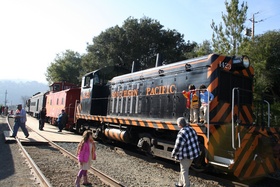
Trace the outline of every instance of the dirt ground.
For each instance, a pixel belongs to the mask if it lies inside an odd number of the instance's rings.
[[[31,172],[30,167],[19,149],[19,147],[15,141],[10,142],[6,143],[5,140],[3,131],[9,131],[8,124],[7,126],[5,117],[1,116],[0,119],[0,174],[0,186],[5,187],[36,187],[40,186],[38,182],[37,183],[36,178]]]

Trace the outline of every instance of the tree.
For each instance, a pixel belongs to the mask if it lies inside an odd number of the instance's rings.
[[[213,44],[214,52],[226,55],[235,55],[238,51],[239,48],[242,43],[245,36],[242,35],[242,30],[243,32],[245,28],[244,24],[246,20],[247,9],[248,9],[247,3],[242,3],[240,8],[240,10],[238,6],[239,4],[239,0],[232,0],[229,4],[226,0],[225,3],[227,14],[222,14],[222,19],[224,24],[225,30],[221,22],[219,26],[215,25],[215,22],[212,20],[211,28],[213,29],[212,40]]]
[[[269,31],[261,35],[255,36],[254,41],[248,42],[249,46],[243,50],[250,58],[251,63],[254,67],[255,73],[255,92],[257,92],[259,96],[263,93],[271,94],[273,98],[280,97],[280,88],[278,84],[280,73],[280,31]]]
[[[255,75],[254,94],[255,101],[262,101],[264,100],[270,104],[270,114],[271,124],[279,126],[280,112],[280,91],[278,79],[280,74],[280,30],[276,31],[269,31],[261,35],[255,36],[254,41],[249,41],[246,46],[243,50],[250,57],[250,61],[253,66],[255,71]],[[262,102],[256,102],[255,104],[256,108],[260,108],[260,106],[266,107],[266,103]],[[267,114],[262,119],[268,119],[268,113],[265,113],[265,108],[263,113]]]
[[[132,62],[134,61],[139,70],[155,66],[156,57],[157,53],[162,54],[166,64],[176,61],[185,59],[184,52],[188,51],[188,48],[193,48],[193,46],[188,46],[183,39],[183,35],[175,30],[164,30],[162,25],[157,21],[146,17],[139,20],[129,17],[120,28],[119,26],[112,27],[103,32],[98,36],[93,38],[93,44],[87,46],[88,53],[83,62],[89,67],[102,67],[110,65],[121,65],[129,69],[131,69]]]
[[[204,40],[202,44],[200,44],[196,47],[195,48],[194,50],[197,56],[201,56],[206,55],[213,53],[213,51],[211,47],[211,42],[207,40]]]
[[[46,76],[48,78],[46,78],[49,83],[60,81],[66,81],[75,84],[80,84],[81,81],[80,76],[80,72],[82,68],[82,64],[81,61],[82,59],[79,53],[70,50],[66,50],[66,52],[57,55],[55,59],[47,69]]]

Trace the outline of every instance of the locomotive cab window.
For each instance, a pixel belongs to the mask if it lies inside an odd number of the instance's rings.
[[[99,85],[100,83],[100,79],[98,75],[96,74],[94,74],[93,79],[93,84],[95,85]]]
[[[84,80],[84,84],[83,87],[86,88],[90,88],[90,83],[91,77],[90,76],[86,76]]]

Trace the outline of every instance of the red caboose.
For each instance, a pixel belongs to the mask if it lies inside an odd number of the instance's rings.
[[[56,92],[51,92],[47,95],[46,96],[46,107],[47,113],[46,115],[50,124],[55,124],[59,114],[60,114],[62,109],[64,109],[68,116],[68,123],[67,123],[65,128],[70,130],[73,128],[74,122],[74,118],[75,104],[76,100],[79,100],[80,96],[80,88],[72,88],[68,89]]]

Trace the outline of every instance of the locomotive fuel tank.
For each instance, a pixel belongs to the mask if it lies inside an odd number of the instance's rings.
[[[119,141],[122,142],[127,143],[129,142],[129,138],[128,134],[125,130],[115,129],[106,128],[105,131],[105,136],[110,139],[113,140]]]

